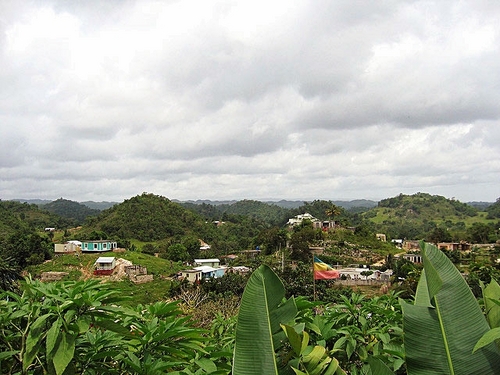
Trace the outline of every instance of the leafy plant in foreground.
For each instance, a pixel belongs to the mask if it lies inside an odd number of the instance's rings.
[[[457,375],[464,374],[496,374],[500,366],[500,353],[497,347],[491,343],[473,352],[474,347],[480,338],[490,329],[478,304],[471,291],[457,269],[445,255],[433,245],[421,243],[421,248],[424,261],[424,269],[418,285],[414,305],[401,300],[403,315],[406,358],[408,374],[413,375],[452,374]]]

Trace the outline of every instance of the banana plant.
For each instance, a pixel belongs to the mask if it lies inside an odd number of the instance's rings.
[[[489,330],[489,326],[483,314],[479,305],[464,279],[457,269],[445,255],[433,245],[421,242],[421,249],[424,265],[424,269],[417,288],[414,304],[400,300],[403,312],[404,343],[405,349],[407,370],[409,375],[440,375],[497,374],[500,367],[500,352],[494,343],[489,343],[473,352],[474,347],[480,338]]]
[[[318,345],[309,345],[309,335],[306,331],[298,332],[292,326],[286,325],[281,325],[295,354],[295,358],[288,363],[296,375],[345,375],[346,373],[340,368],[338,360],[335,358],[330,356],[334,351],[330,354],[324,346]]]
[[[482,282],[481,285],[486,316],[491,329],[482,336],[474,348],[475,351],[495,341],[499,344],[500,340],[500,286],[493,278],[486,288]]]
[[[275,351],[285,336],[280,324],[285,324],[293,320],[297,313],[297,308],[293,298],[284,301],[285,291],[283,284],[274,272],[267,265],[261,265],[250,277],[242,297],[236,328],[236,333],[233,363],[233,375],[278,374],[278,368],[275,356]]]

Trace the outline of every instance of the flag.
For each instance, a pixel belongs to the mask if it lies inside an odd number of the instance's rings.
[[[314,278],[315,280],[324,279],[336,279],[340,277],[339,271],[334,269],[329,265],[325,263],[315,256],[314,257],[313,268]]]

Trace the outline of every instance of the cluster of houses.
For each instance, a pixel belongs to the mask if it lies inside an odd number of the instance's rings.
[[[223,277],[222,276],[226,273],[230,272],[244,274],[250,272],[250,268],[243,266],[234,267],[220,266],[220,260],[216,258],[212,259],[194,259],[193,269],[187,269],[180,272],[177,277],[182,278],[194,283],[198,283],[206,279]]]
[[[84,241],[72,240],[62,244],[54,244],[54,250],[56,255],[63,254],[68,254],[85,252],[92,253],[99,253],[111,251],[114,251],[118,249],[117,242],[109,240],[92,240]]]

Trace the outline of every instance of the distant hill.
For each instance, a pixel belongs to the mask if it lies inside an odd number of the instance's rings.
[[[487,211],[487,208],[494,204],[494,202],[480,202],[475,201],[471,202],[467,202],[467,204],[479,210],[480,211]]]
[[[102,212],[98,216],[90,218],[80,234],[82,238],[90,235],[92,231],[98,232],[102,231],[108,236],[126,239],[136,239],[147,242],[178,236],[195,233],[205,224],[205,220],[199,216],[178,204],[164,197],[152,194],[145,193],[141,195],[133,197]]]
[[[69,219],[74,220],[75,225],[79,225],[83,223],[87,217],[91,216],[95,216],[99,214],[100,210],[90,208],[83,204],[73,201],[60,198],[59,199],[43,205],[43,209],[60,216]]]
[[[217,208],[225,214],[241,215],[257,219],[266,223],[269,225],[280,226],[285,224],[290,216],[290,210],[272,203],[268,203],[252,200],[242,200],[231,204],[221,205]]]
[[[490,205],[486,208],[487,216],[488,219],[500,219],[500,197],[496,202]]]
[[[119,203],[117,202],[103,201],[99,202],[91,201],[84,201],[80,203],[92,209],[102,211],[112,207],[117,204]]]
[[[40,205],[46,204],[51,202],[51,200],[37,199],[10,199],[10,201],[14,201],[24,203]]]
[[[6,237],[21,229],[33,229],[43,231],[45,227],[66,228],[72,225],[68,220],[57,215],[41,209],[38,205],[34,204],[23,203],[15,201],[0,201],[0,237]]]
[[[468,225],[474,221],[483,222],[485,219],[478,216],[479,210],[471,205],[452,199],[448,199],[441,196],[424,193],[418,193],[413,195],[407,195],[401,194],[395,197],[384,199],[380,201],[377,207],[363,213],[363,217],[373,223],[375,229],[381,233],[385,233],[391,238],[423,239],[427,233],[431,232],[436,228],[440,228],[451,235],[458,234],[464,235]]]

